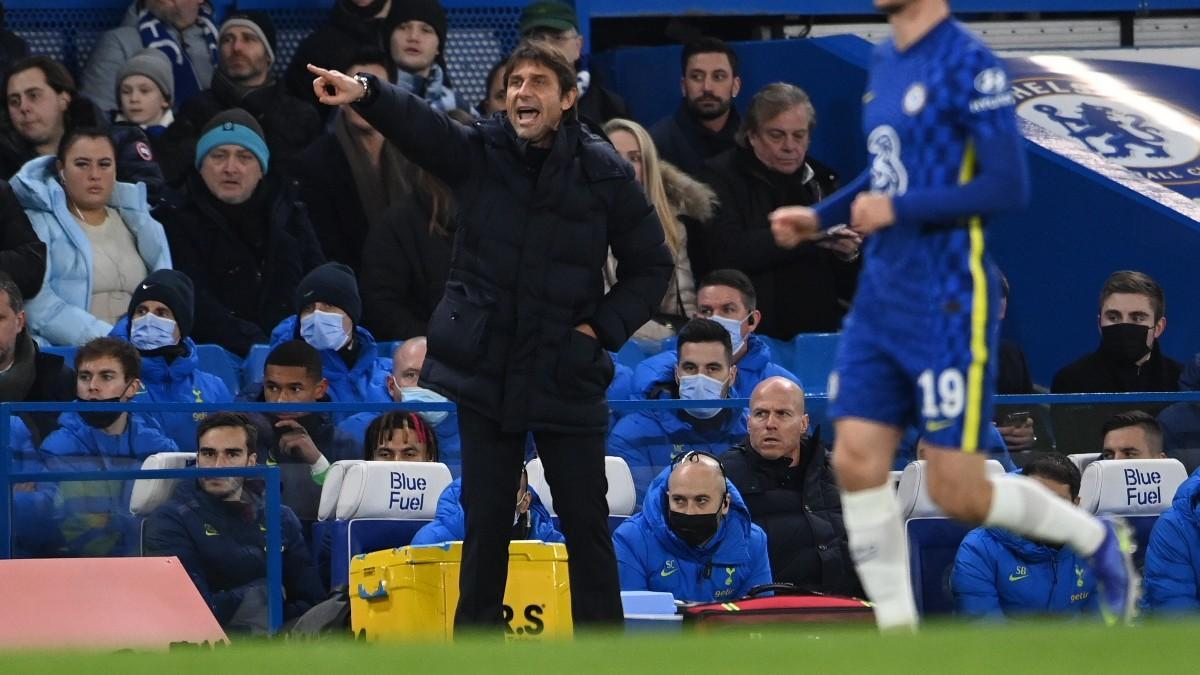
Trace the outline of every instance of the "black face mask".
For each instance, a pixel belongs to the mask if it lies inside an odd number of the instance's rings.
[[[686,514],[669,510],[668,517],[668,525],[672,531],[691,547],[699,547],[713,537],[719,528],[720,520],[720,513],[704,514]]]
[[[94,428],[103,429],[112,425],[119,417],[123,413],[120,411],[80,411],[79,414],[85,423]],[[87,399],[77,398],[76,401],[87,403],[112,403],[121,402],[121,397],[114,397],[105,399]]]
[[[1124,364],[1131,364],[1137,361],[1150,352],[1151,348],[1147,344],[1147,337],[1150,326],[1127,323],[1120,323],[1102,327],[1100,351],[1111,361]]]

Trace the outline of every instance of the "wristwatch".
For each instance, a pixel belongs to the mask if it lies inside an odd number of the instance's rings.
[[[362,95],[355,102],[364,102],[368,100],[370,93],[370,78],[360,73],[353,75],[353,78],[361,84],[362,88]]]

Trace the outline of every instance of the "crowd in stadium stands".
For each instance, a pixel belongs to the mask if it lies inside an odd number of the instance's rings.
[[[422,379],[432,318],[448,284],[460,207],[487,213],[491,203],[458,204],[444,179],[461,158],[441,157],[442,179],[421,167],[353,108],[318,105],[307,62],[392,82],[439,114],[421,123],[453,126],[508,113],[504,61],[491,68],[484,101],[468,102],[448,74],[448,17],[436,0],[337,0],[327,22],[303,40],[290,64],[279,64],[276,31],[267,13],[235,10],[219,24],[201,0],[138,0],[94,48],[78,85],[63,63],[33,55],[12,32],[0,35],[6,103],[0,141],[0,402],[314,403],[447,402]],[[683,601],[723,601],[773,581],[833,594],[862,595],[850,558],[829,450],[806,411],[804,385],[771,350],[801,333],[837,331],[854,294],[862,241],[852,232],[786,251],[775,245],[766,216],[778,206],[815,203],[837,188],[837,175],[807,153],[818,120],[808,94],[790,83],[767,84],[741,113],[733,103],[742,86],[737,51],[719,40],[704,37],[683,49],[678,110],[647,129],[631,120],[623,98],[580,66],[572,83],[588,143],[609,141],[644,192],[674,263],[669,288],[634,342],[661,350],[633,367],[601,355],[610,400],[750,398],[750,408],[694,407],[612,412],[606,450],[632,469],[640,510],[613,534],[623,590],[667,590]],[[286,617],[294,618],[325,597],[327,583],[308,553],[324,480],[337,460],[442,462],[458,473],[461,455],[458,411],[267,413],[84,412],[15,414],[8,442],[16,472],[136,468],[154,452],[195,451],[197,467],[281,467]],[[266,613],[264,499],[258,482],[238,477],[179,481],[171,499],[141,523],[129,511],[131,482],[22,483],[14,487],[13,550],[21,556],[177,555],[223,626],[261,631]],[[1064,455],[1095,450],[1105,459],[1180,458],[1190,470],[1200,463],[1200,403],[999,407],[989,447],[1003,462],[1078,504],[1081,471]],[[1095,581],[1086,563],[1064,550],[983,527],[970,533],[960,547],[950,583],[960,615],[982,618],[1095,611]],[[1158,341],[1166,327],[1165,292],[1144,272],[1119,271],[1100,289],[1100,347],[1055,374],[1053,393],[1200,390],[1200,355],[1185,367],[1162,352]],[[1153,531],[1145,563],[1147,611],[1200,611],[1200,472],[1183,484]],[[584,44],[573,8],[555,0],[535,0],[520,17],[521,36],[557,48],[579,67]],[[564,540],[550,512],[523,473],[512,516],[512,539]],[[440,494],[435,519],[416,534],[415,544],[463,539],[461,478]],[[264,348],[249,383],[239,388],[201,367],[199,345],[220,345],[241,360]],[[1006,340],[999,354],[999,393],[1035,393],[1022,349]],[[612,247],[602,276],[607,289],[637,272],[637,253]],[[460,374],[477,392],[490,369],[486,344],[459,344],[475,367]],[[536,157],[519,164],[498,153],[482,160],[490,173],[540,171]],[[488,263],[507,274],[530,264],[514,257]],[[919,458],[920,439],[911,431],[904,461]],[[565,209],[574,185],[552,188]],[[563,241],[562,247],[605,246],[605,242]],[[72,359],[50,348],[77,347]]]

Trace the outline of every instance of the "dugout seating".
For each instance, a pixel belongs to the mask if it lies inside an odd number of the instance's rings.
[[[353,556],[374,551],[406,546],[421,527],[433,520],[439,497],[453,479],[445,464],[420,462],[368,462],[356,460],[335,463],[323,486],[319,513],[320,521],[313,526],[313,545],[322,568],[326,552],[331,585],[343,584],[349,577],[349,563]]]
[[[609,531],[615,531],[617,527],[636,511],[636,493],[633,478],[630,470],[624,459],[617,457],[605,457],[605,469],[608,488],[606,495],[609,508]],[[559,528],[559,521],[553,506],[553,496],[540,458],[534,458],[527,463],[526,468],[528,475],[529,486],[534,489],[551,515],[556,528]]]
[[[1101,453],[1097,452],[1091,453],[1080,453],[1068,455],[1068,459],[1073,463],[1080,472],[1081,476],[1088,466],[1093,462],[1100,459]]]
[[[925,460],[917,460],[906,466],[901,476],[897,496],[909,546],[910,569],[917,610],[922,616],[953,613],[954,603],[950,588],[950,578],[958,548],[965,536],[973,527],[946,517],[930,498],[928,488],[928,472]],[[988,475],[1001,475],[1005,473],[1003,466],[995,459],[986,462]]]
[[[1174,459],[1140,459],[1136,460],[1098,460],[1089,464],[1084,472],[1080,490],[1080,507],[1093,514],[1121,516],[1132,528],[1137,539],[1137,548],[1133,560],[1139,569],[1143,566],[1145,553],[1152,529],[1160,514],[1170,508],[1175,493],[1188,476],[1183,464]]]

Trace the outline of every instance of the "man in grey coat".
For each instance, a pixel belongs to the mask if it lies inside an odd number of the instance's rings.
[[[173,66],[175,87],[173,107],[177,113],[191,96],[209,87],[217,61],[217,30],[211,19],[211,8],[202,0],[134,0],[121,25],[104,33],[97,42],[82,76],[82,93],[107,113],[119,109],[116,93],[118,72],[127,60],[146,47],[164,51]]]

